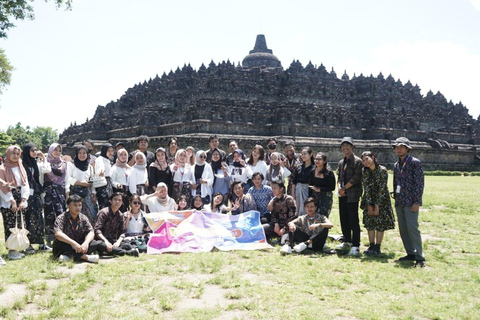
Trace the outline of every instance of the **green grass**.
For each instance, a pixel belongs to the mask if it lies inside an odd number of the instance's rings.
[[[117,258],[112,262],[101,261],[99,265],[89,265],[83,274],[70,274],[63,271],[77,267],[72,264],[58,264],[46,254],[37,254],[18,261],[7,261],[7,266],[0,268],[0,294],[5,293],[11,284],[25,284],[29,292],[8,306],[0,305],[0,318],[13,319],[19,318],[32,319],[70,318],[95,319],[103,318],[129,319],[344,319],[477,319],[480,306],[480,225],[478,221],[480,178],[467,176],[427,176],[423,207],[420,216],[427,265],[426,269],[416,269],[407,264],[393,262],[405,253],[397,229],[386,232],[381,257],[352,257],[316,254],[280,256],[277,247],[273,250],[261,251],[215,252],[199,254],[172,254]],[[340,234],[337,201],[330,217],[335,226],[330,233]],[[362,242],[364,246],[368,244],[366,232],[362,232]],[[2,235],[0,253],[6,254]],[[49,287],[53,281],[57,287]]]

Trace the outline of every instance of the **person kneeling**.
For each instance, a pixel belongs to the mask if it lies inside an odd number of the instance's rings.
[[[94,232],[87,216],[81,213],[82,205],[82,198],[77,195],[71,195],[67,201],[68,210],[57,217],[54,224],[54,233],[55,239],[53,249],[53,256],[61,261],[69,261],[72,257],[75,262],[82,260],[98,264],[99,256],[93,253],[97,250],[98,242],[94,240]]]
[[[298,253],[304,251],[307,247],[311,247],[315,251],[322,251],[327,238],[329,229],[333,227],[333,225],[326,216],[317,213],[317,207],[316,200],[312,197],[308,197],[304,203],[304,207],[307,214],[297,218],[288,223],[289,231],[289,238],[281,252],[284,253],[291,253],[291,246],[296,243],[299,243],[293,247],[293,250]]]
[[[123,213],[119,210],[123,202],[123,197],[122,193],[116,192],[110,198],[110,205],[99,211],[97,216],[97,220],[95,224],[95,235],[99,241],[98,250],[101,254],[106,255],[122,256],[126,254],[138,257],[139,253],[138,248],[133,248],[131,244],[127,242],[121,242],[125,237],[124,230],[125,222]]]

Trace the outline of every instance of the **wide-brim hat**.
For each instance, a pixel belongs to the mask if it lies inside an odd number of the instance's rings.
[[[395,140],[395,141],[392,145],[393,149],[394,148],[397,146],[403,145],[404,146],[411,150],[412,148],[410,144],[410,140],[408,138],[404,137],[400,137]]]
[[[346,142],[347,143],[351,144],[353,147],[354,145],[352,137],[344,137],[341,142],[341,145]]]

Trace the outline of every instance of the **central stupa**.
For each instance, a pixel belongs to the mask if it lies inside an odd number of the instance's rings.
[[[255,45],[253,50],[250,50],[249,54],[243,59],[242,64],[243,67],[251,68],[256,67],[279,68],[283,70],[280,60],[274,55],[272,50],[267,47],[265,36],[261,34],[257,35]]]

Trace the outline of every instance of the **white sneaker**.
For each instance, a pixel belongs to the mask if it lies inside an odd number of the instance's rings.
[[[60,255],[58,259],[59,262],[65,262],[70,261],[70,257],[65,255]]]
[[[348,255],[353,256],[357,256],[361,254],[359,248],[360,247],[351,247],[351,249]]]
[[[292,252],[291,248],[289,244],[284,244],[286,245],[283,245],[280,251],[280,254],[283,255],[291,254]]]
[[[336,246],[335,249],[338,250],[347,251],[351,249],[351,244],[347,242],[343,242],[342,244]]]
[[[5,266],[6,264],[5,260],[0,256],[0,266]]]
[[[284,245],[287,240],[289,239],[289,235],[290,234],[286,233],[282,235],[280,244],[283,245]]]
[[[95,263],[95,264],[99,263],[99,255],[91,254],[93,255],[87,255],[87,261],[91,263]]]
[[[305,250],[306,248],[307,250],[307,245],[303,242],[301,243],[300,243],[294,246],[293,249],[295,252],[299,253]]]
[[[11,260],[19,260],[23,258],[23,257],[20,253],[20,252],[14,250],[10,250],[8,253],[8,259]]]

